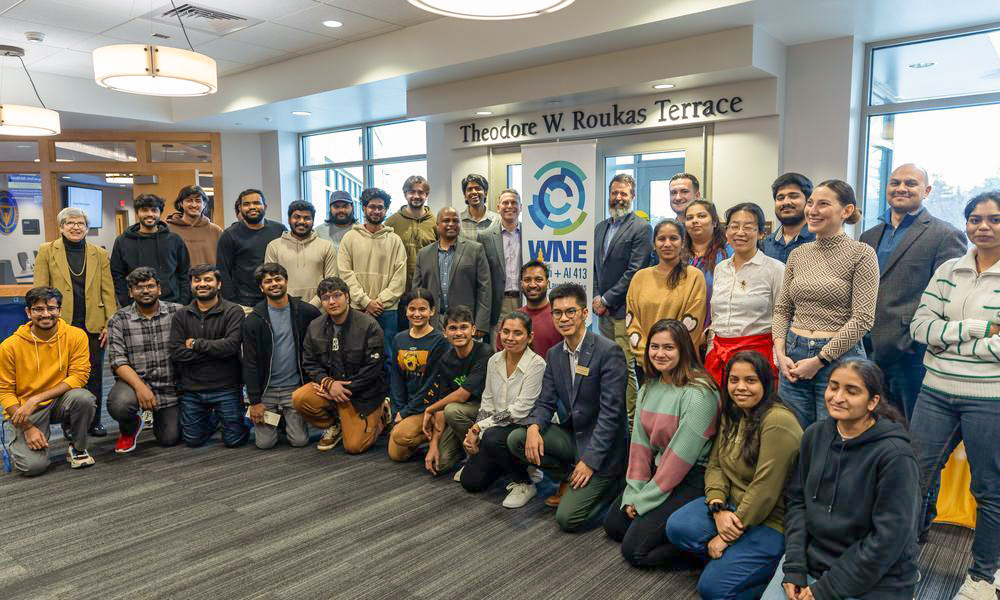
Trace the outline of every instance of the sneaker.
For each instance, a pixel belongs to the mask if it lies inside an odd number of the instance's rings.
[[[526,483],[512,482],[505,487],[510,491],[503,501],[502,506],[506,508],[513,509],[520,508],[524,506],[533,498],[537,495],[537,490],[534,484]]]
[[[541,482],[544,478],[544,474],[539,468],[532,466],[528,466],[527,469],[528,474],[532,483],[537,484]]]
[[[67,449],[67,460],[73,469],[81,468],[95,464],[93,457],[85,450],[77,450],[71,444]]]
[[[325,429],[321,438],[317,444],[316,449],[320,451],[327,451],[333,449],[342,442],[342,431],[339,423],[336,423]]]
[[[569,485],[568,482],[561,482],[559,488],[555,494],[545,499],[544,504],[549,507],[555,508],[559,506],[562,496],[568,488]]]
[[[1000,590],[1000,570],[999,568],[994,577],[994,584],[997,589]]]
[[[461,480],[461,476],[464,470],[464,465],[463,465],[457,469],[453,476],[453,481],[460,482]]]
[[[133,435],[120,434],[115,447],[115,452],[121,454],[129,453],[137,447],[138,436],[144,428],[145,422],[142,418],[138,418],[139,424],[137,429]]]
[[[101,423],[96,423],[88,430],[88,435],[94,437],[105,437],[109,434]]]
[[[967,575],[963,584],[954,598],[954,600],[997,600],[996,591],[993,582],[980,580],[973,580],[971,576]]]

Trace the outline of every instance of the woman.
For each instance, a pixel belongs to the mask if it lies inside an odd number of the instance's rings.
[[[780,291],[785,267],[783,263],[768,256],[758,249],[758,244],[765,234],[765,219],[762,209],[754,203],[743,203],[730,208],[726,214],[726,237],[734,252],[733,256],[724,260],[714,268],[714,302],[711,307],[712,317],[709,334],[709,349],[705,361],[706,368],[721,388],[724,384],[724,370],[730,356],[743,349],[756,350],[771,362],[773,353],[771,330],[774,305]]]
[[[533,339],[531,318],[523,312],[513,310],[498,323],[502,350],[488,358],[486,382],[475,424],[469,429],[463,443],[469,457],[460,475],[460,483],[470,494],[484,491],[501,475],[508,474],[512,482],[506,486],[509,492],[502,504],[506,508],[521,508],[537,494],[525,463],[518,460],[508,450],[507,437],[512,431],[523,425],[541,392],[542,380],[546,365],[545,360],[529,348]]]
[[[840,361],[830,375],[825,400],[830,417],[809,427],[802,437],[799,463],[793,472],[788,492],[788,505],[785,517],[785,556],[782,570],[778,570],[763,596],[765,600],[820,600],[848,598],[880,600],[912,600],[918,578],[915,524],[920,504],[917,465],[901,415],[886,400],[881,370],[873,363],[863,359]],[[991,584],[990,600],[997,598]]]
[[[626,473],[626,488],[609,510],[603,526],[608,536],[622,544],[621,551],[627,562],[638,567],[650,567],[667,564],[682,554],[667,538],[664,529],[665,520],[687,502],[702,495],[704,487],[704,472],[716,427],[719,405],[718,391],[708,374],[702,368],[686,327],[678,321],[665,319],[654,324],[647,337],[644,365],[646,381],[639,391]]]
[[[103,437],[108,434],[101,423],[101,411],[104,349],[108,340],[107,324],[118,309],[108,253],[105,249],[85,241],[89,228],[89,222],[85,211],[75,207],[66,207],[57,214],[60,238],[40,245],[34,268],[33,286],[49,286],[57,289],[63,294],[62,318],[74,326],[84,329],[88,334],[91,371],[85,388],[95,396],[97,407],[89,432],[90,436]]]
[[[851,239],[843,232],[843,225],[858,223],[860,216],[853,189],[841,180],[828,180],[816,186],[806,203],[805,212],[809,231],[816,234],[816,240],[799,246],[789,256],[780,293],[774,308],[772,331],[775,356],[781,376],[780,393],[783,402],[795,411],[803,427],[827,416],[823,399],[832,363],[841,358],[865,358],[861,340],[873,325],[880,273],[875,251],[871,246]]]
[[[689,332],[695,348],[700,346],[703,334],[705,313],[705,277],[699,269],[687,264],[686,249],[686,234],[684,226],[674,219],[665,219],[658,223],[653,231],[654,248],[659,259],[658,265],[638,270],[634,276],[627,291],[625,320],[630,346],[638,361],[644,365],[644,350],[646,346],[646,334],[654,324],[663,319],[673,319],[681,322]]]
[[[666,525],[667,535],[672,543],[689,552],[712,559],[701,574],[698,584],[699,593],[703,599],[758,598],[777,567],[785,545],[782,520],[784,513],[783,493],[787,477],[797,457],[802,431],[794,414],[778,400],[774,374],[768,361],[756,351],[742,351],[735,354],[727,365],[720,430],[712,449],[705,477],[705,495],[686,504],[669,518]]]
[[[704,274],[706,281],[706,327],[710,324],[712,315],[710,306],[713,290],[713,280],[715,267],[732,254],[732,249],[728,247],[725,229],[721,223],[715,205],[706,199],[698,199],[689,204],[683,213],[688,236],[686,245],[690,264],[700,269]]]
[[[921,299],[910,325],[913,340],[929,345],[924,361],[927,372],[914,409],[912,430],[919,457],[923,498],[927,498],[931,482],[936,482],[940,471],[959,441],[964,441],[972,476],[971,490],[978,504],[972,565],[957,598],[995,600],[992,581],[997,568],[1000,549],[1000,463],[997,459],[996,435],[1000,430],[1000,309],[1000,190],[977,195],[965,206],[966,234],[974,246],[965,256],[947,261],[937,269]],[[935,493],[931,493],[923,526],[925,531],[933,518]]]

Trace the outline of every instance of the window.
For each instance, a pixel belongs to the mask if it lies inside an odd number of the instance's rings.
[[[992,154],[983,149],[1000,134],[1000,79],[993,74],[1000,72],[1000,29],[963,32],[901,42],[888,42],[870,45],[868,57],[867,103],[863,110],[867,133],[862,154],[864,225],[866,229],[875,225],[887,208],[885,195],[888,178],[894,166],[913,162],[927,170],[932,191],[923,204],[930,213],[964,231],[964,206],[969,199],[983,191],[1000,189],[1000,170]]]
[[[330,193],[340,190],[349,192],[355,201],[355,215],[360,218],[360,197],[362,190],[368,187],[377,187],[386,191],[392,198],[389,215],[405,203],[402,190],[403,182],[412,175],[426,176],[426,127],[423,121],[404,121],[329,132],[304,134],[301,139],[302,173],[305,198],[315,206],[318,214],[325,219],[329,212],[328,201]]]

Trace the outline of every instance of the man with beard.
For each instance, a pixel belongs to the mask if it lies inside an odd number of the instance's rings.
[[[490,229],[495,229],[499,227],[500,217],[497,213],[489,210],[487,206],[487,202],[489,185],[487,180],[484,176],[476,174],[469,174],[461,182],[462,190],[467,208],[461,212],[461,236],[471,240],[477,240],[480,232]]]
[[[393,232],[401,238],[406,252],[406,292],[411,289],[410,283],[414,272],[417,252],[426,245],[431,244],[437,240],[437,232],[433,215],[426,204],[430,189],[429,184],[425,178],[419,175],[413,175],[406,179],[402,188],[407,204],[386,220],[386,225],[392,228]]]
[[[490,327],[492,292],[491,275],[485,251],[481,243],[460,236],[459,213],[452,207],[444,207],[437,215],[438,242],[424,247],[418,252],[412,286],[426,288],[434,295],[437,312],[434,321],[435,328],[442,329],[441,316],[452,306],[464,305],[472,309],[477,338],[488,334]]]
[[[635,179],[627,174],[621,173],[614,176],[609,187],[609,218],[599,223],[595,229],[595,254],[592,309],[599,318],[600,332],[606,337],[616,342],[624,353],[628,367],[626,379],[626,405],[628,417],[632,416],[638,387],[635,371],[635,360],[627,338],[627,325],[625,321],[626,295],[632,279],[637,271],[647,266],[652,250],[652,230],[649,223],[635,215],[632,209],[635,192]]]
[[[204,214],[208,199],[202,188],[196,185],[184,186],[179,192],[174,204],[176,212],[169,215],[165,220],[170,231],[176,234],[184,241],[188,251],[191,264],[215,264],[217,244],[223,230]]]
[[[254,423],[255,443],[258,449],[272,449],[277,442],[277,425],[265,423],[265,412],[277,413],[285,423],[285,430],[289,446],[300,447],[307,445],[309,438],[305,420],[292,406],[292,393],[306,381],[300,365],[303,337],[309,324],[321,314],[315,306],[287,294],[288,273],[282,265],[269,261],[256,269],[255,277],[266,299],[257,305],[243,323],[243,376],[250,400],[250,419]]]
[[[292,202],[288,208],[288,222],[291,229],[267,245],[264,260],[269,263],[277,263],[287,269],[286,281],[288,288],[288,293],[318,307],[320,303],[316,293],[316,286],[320,280],[337,275],[337,254],[331,242],[320,238],[313,230],[315,208],[309,203],[301,200]]]
[[[11,426],[5,425],[15,470],[25,476],[41,475],[50,464],[48,453],[49,426],[51,422],[68,422],[74,437],[67,450],[67,461],[73,469],[94,464],[94,460],[86,451],[88,431],[96,409],[95,396],[83,388],[90,371],[88,341],[86,332],[61,320],[62,294],[52,287],[34,287],[25,296],[25,311],[30,323],[23,324],[0,345],[0,403]]]
[[[224,298],[243,306],[246,313],[264,298],[253,275],[256,268],[263,263],[267,245],[282,234],[286,230],[282,224],[265,219],[266,201],[262,192],[255,189],[247,189],[239,194],[239,211],[242,219],[225,230],[219,240],[217,248],[217,260],[222,276]]]
[[[670,200],[670,204],[679,219],[683,220],[684,211],[693,201],[701,198],[700,185],[699,181],[695,175],[688,173],[678,173],[671,177],[669,182]]]
[[[126,277],[136,268],[145,266],[155,268],[163,289],[163,299],[172,302],[187,302],[190,298],[190,289],[186,286],[190,261],[188,251],[184,242],[177,234],[170,232],[166,224],[159,220],[165,203],[163,199],[153,194],[143,194],[135,198],[134,207],[138,223],[130,227],[116,239],[110,261],[110,266],[119,307],[124,307],[131,303]]]
[[[478,241],[484,246],[491,272],[492,301],[491,308],[491,339],[495,339],[500,318],[514,310],[520,305],[520,292],[519,277],[522,255],[520,222],[520,195],[515,189],[505,189],[499,194],[498,207],[500,216],[499,227],[486,229],[480,232]]]
[[[348,192],[339,190],[331,193],[329,200],[330,216],[325,227],[320,227],[317,231],[320,238],[328,240],[332,243],[335,256],[338,252],[340,243],[344,235],[352,229],[356,220],[353,213],[354,203],[351,196]]]
[[[563,339],[556,327],[551,314],[551,305],[548,298],[550,273],[547,265],[540,260],[534,260],[522,265],[520,272],[520,285],[526,304],[516,309],[527,314],[531,319],[533,340],[531,345],[533,351],[541,357],[545,357],[549,349]],[[500,349],[499,338],[497,348]]]
[[[110,365],[117,378],[108,396],[108,412],[119,424],[120,434],[115,447],[116,453],[129,453],[135,449],[138,436],[144,426],[144,420],[140,416],[140,411],[153,411],[153,433],[160,446],[172,446],[178,443],[180,436],[178,397],[170,355],[167,350],[173,316],[183,305],[161,300],[161,286],[156,271],[149,267],[139,267],[131,272],[126,279],[130,296],[134,302],[116,312],[109,323],[109,347]]]
[[[388,360],[395,356],[394,339],[398,329],[397,307],[406,287],[406,252],[402,240],[393,232],[393,228],[382,225],[392,198],[384,191],[377,188],[368,188],[362,192],[361,199],[365,220],[365,225],[357,225],[343,237],[337,259],[338,271],[342,280],[348,285],[353,307],[364,312],[375,319],[383,331],[387,376],[394,380],[397,375],[396,370],[389,368]]]
[[[763,240],[763,251],[765,255],[785,263],[792,250],[804,244],[815,240],[815,235],[809,231],[805,224],[805,204],[813,189],[813,184],[809,179],[798,173],[791,172],[780,175],[772,184],[772,193],[775,203],[775,214],[781,225],[773,234]]]
[[[248,433],[243,421],[240,392],[241,386],[240,358],[242,326],[245,313],[240,306],[220,298],[221,274],[213,265],[197,265],[190,270],[191,284],[194,301],[178,310],[172,321],[168,347],[175,366],[176,381],[180,396],[180,413],[182,436],[187,446],[196,447],[206,443],[214,432],[216,422],[221,421],[223,427],[222,440],[226,447],[240,446],[247,441]]]

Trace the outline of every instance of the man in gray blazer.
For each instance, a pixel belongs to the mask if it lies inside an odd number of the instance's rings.
[[[449,307],[463,305],[472,309],[478,336],[489,335],[491,324],[492,289],[490,269],[484,248],[479,242],[459,237],[460,223],[458,212],[450,206],[440,210],[437,217],[438,242],[427,245],[418,251],[411,287],[424,287],[434,294],[437,314],[434,319],[436,327],[441,327],[440,317]]]
[[[888,209],[880,218],[880,223],[862,234],[860,240],[876,249],[881,274],[874,325],[866,340],[872,358],[882,369],[888,381],[890,401],[910,418],[925,373],[922,362],[925,346],[914,342],[909,333],[909,325],[923,292],[936,269],[946,260],[963,255],[967,248],[964,235],[949,224],[932,216],[921,204],[931,191],[926,171],[912,163],[895,167],[889,178],[886,194]]]
[[[635,195],[635,179],[627,174],[618,174],[611,181],[609,188],[609,218],[599,223],[595,230],[593,293],[592,309],[600,317],[599,324],[601,333],[608,338],[614,340],[624,352],[628,366],[626,404],[628,419],[631,424],[634,411],[637,387],[634,365],[635,361],[628,342],[625,321],[625,308],[626,295],[633,276],[638,270],[647,266],[652,252],[652,230],[649,223],[635,215],[632,206]]]
[[[496,330],[501,316],[521,307],[520,272],[522,261],[521,230],[518,218],[520,214],[520,195],[515,189],[505,189],[498,195],[498,208],[500,216],[499,226],[480,231],[477,239],[484,247],[491,272],[492,296],[491,323],[491,341],[496,339]]]

